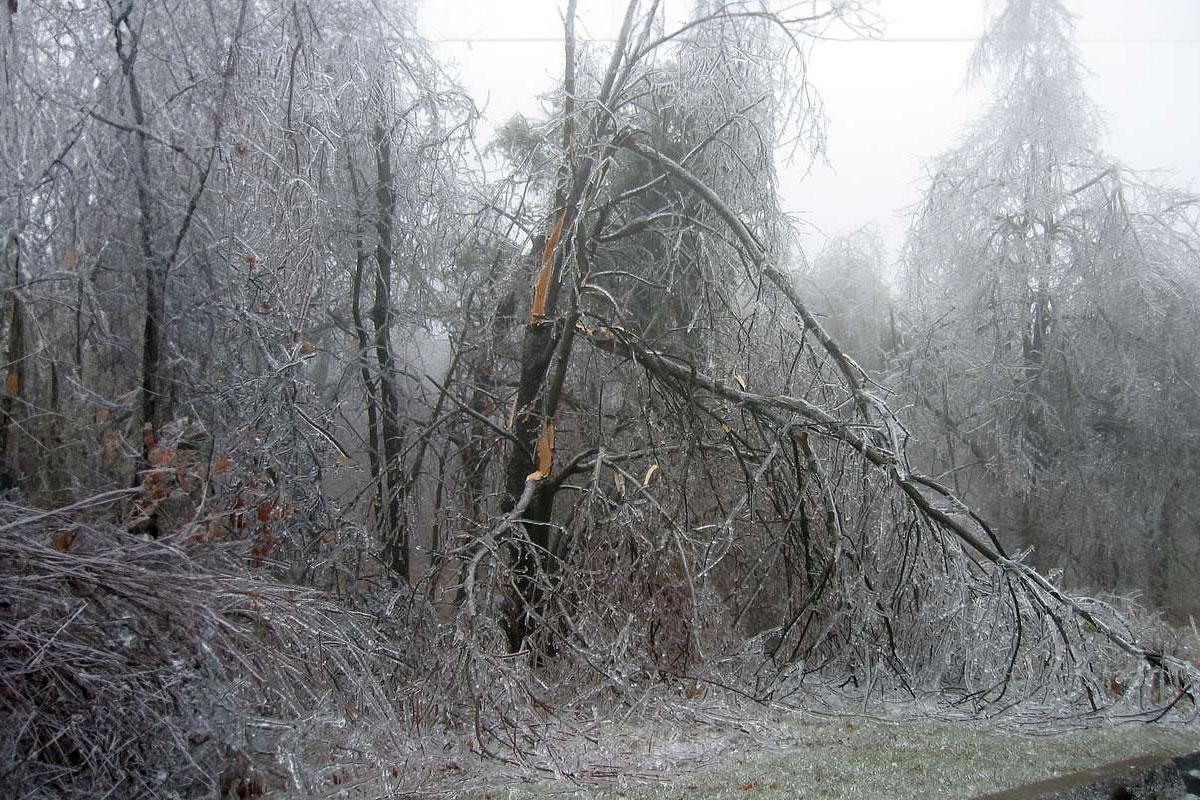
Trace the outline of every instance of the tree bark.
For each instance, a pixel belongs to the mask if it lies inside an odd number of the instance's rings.
[[[18,471],[16,467],[16,414],[26,383],[24,328],[24,311],[18,287],[20,283],[20,261],[19,242],[15,230],[8,233],[5,244],[5,271],[12,281],[11,288],[10,318],[7,332],[8,343],[6,356],[7,371],[0,401],[0,482],[0,488],[7,488],[16,485]]]
[[[552,463],[555,417],[572,352],[579,315],[575,305],[579,287],[572,293],[572,306],[560,320],[559,284],[570,253],[576,259],[580,281],[587,274],[584,220],[587,202],[585,194],[593,177],[603,172],[616,143],[608,142],[599,154],[576,160],[576,56],[575,21],[577,0],[569,0],[564,16],[565,65],[562,145],[565,157],[561,166],[555,204],[557,214],[553,230],[543,246],[534,245],[533,258],[541,257],[531,313],[522,342],[520,374],[512,432],[519,445],[513,447],[505,470],[505,514],[511,513],[531,493],[523,518],[525,535],[510,542],[515,597],[508,627],[509,646],[513,653],[524,648],[545,614],[558,563],[552,543],[551,519],[556,488],[549,480],[549,463],[542,464],[541,450]],[[604,109],[617,87],[637,4],[630,1],[598,97],[598,106]],[[589,134],[599,143],[612,120],[605,114],[596,116]],[[535,654],[554,655],[553,643],[543,642]]]
[[[536,457],[537,443],[545,427],[544,410],[538,402],[557,344],[554,323],[549,320],[527,325],[522,341],[521,364],[512,433],[520,444],[512,447],[505,471],[506,496],[502,504],[502,512],[511,512],[525,491],[528,478],[537,470]],[[508,624],[509,647],[513,653],[521,650],[535,627],[542,595],[538,589],[540,568],[550,549],[550,519],[553,503],[553,492],[535,489],[524,518],[527,541],[514,541],[512,545],[515,600]],[[561,256],[551,255],[555,260],[554,273],[550,279],[551,289],[545,308],[546,315],[552,319],[557,306],[557,274],[561,266]],[[535,249],[535,257],[545,255]]]
[[[371,340],[362,313],[362,300],[364,276],[367,260],[362,233],[363,212],[356,173],[353,163],[348,159],[348,168],[352,191],[356,205],[355,258],[355,270],[352,281],[352,319],[358,345],[357,358],[367,414],[367,448],[369,468],[374,492],[373,512],[377,522],[383,521],[386,493],[386,482],[381,468],[379,406],[378,394],[370,363]]]
[[[382,123],[376,123],[372,135],[377,177],[376,196],[377,209],[374,296],[371,317],[374,329],[374,347],[379,369],[378,378],[383,465],[387,488],[385,502],[386,523],[383,553],[385,562],[395,575],[407,581],[409,577],[409,547],[408,534],[402,518],[400,490],[404,480],[401,457],[403,435],[399,419],[395,363],[392,352],[390,337],[393,318],[391,297],[393,220],[395,208],[395,197],[392,183],[390,138]]]
[[[134,122],[135,162],[134,174],[138,209],[138,229],[144,289],[143,306],[144,315],[142,339],[142,372],[139,419],[143,430],[149,425],[152,431],[161,421],[164,412],[163,401],[160,346],[160,329],[163,318],[165,266],[155,252],[152,233],[154,224],[150,184],[150,162],[146,118],[136,68],[139,51],[139,33],[129,20],[133,6],[129,2],[118,9],[110,6],[116,52],[126,84],[131,114]],[[139,472],[149,465],[149,444],[154,436],[143,436],[143,449]]]

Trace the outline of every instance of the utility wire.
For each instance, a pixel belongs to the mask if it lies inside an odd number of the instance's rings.
[[[982,40],[978,37],[894,37],[872,38],[863,37],[849,38],[819,37],[818,42],[885,44],[936,43],[978,43]],[[549,43],[560,44],[564,41],[563,37],[548,36],[546,37],[457,37],[433,38],[428,41],[436,43],[467,44],[508,44]],[[1083,44],[1200,44],[1200,38],[1081,38],[1073,41]],[[617,39],[607,38],[579,39],[584,42],[613,43]]]

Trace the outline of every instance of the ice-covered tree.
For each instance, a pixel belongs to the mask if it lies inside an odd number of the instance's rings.
[[[972,61],[971,77],[991,83],[993,99],[958,147],[934,161],[928,191],[914,218],[904,257],[903,284],[912,326],[905,365],[914,408],[948,434],[937,455],[955,483],[997,510],[1022,547],[1032,547],[1039,562],[1062,563],[1082,579],[1144,587],[1148,572],[1145,552],[1163,495],[1153,460],[1141,460],[1130,470],[1130,439],[1116,440],[1112,408],[1161,407],[1164,392],[1176,398],[1158,425],[1184,430],[1195,412],[1177,379],[1178,357],[1170,354],[1181,334],[1195,342],[1178,308],[1196,303],[1194,199],[1155,187],[1127,171],[1100,151],[1101,115],[1084,92],[1084,69],[1072,41],[1073,20],[1062,0],[1010,0],[992,20]],[[1107,531],[1101,519],[1122,519],[1121,531]],[[1135,552],[1134,569],[1114,572]],[[1177,438],[1183,458],[1188,444]]]

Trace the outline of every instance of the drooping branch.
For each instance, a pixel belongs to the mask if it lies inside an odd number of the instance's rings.
[[[797,293],[790,278],[779,269],[761,243],[722,198],[687,168],[652,147],[635,133],[624,137],[619,141],[622,146],[656,163],[699,195],[729,228],[743,248],[745,253],[760,271],[787,299],[807,330],[811,330],[836,364],[854,398],[863,420],[869,422],[875,419],[872,407],[878,403],[867,394],[863,386],[862,371],[827,332]]]
[[[737,384],[710,377],[686,362],[642,346],[634,337],[618,328],[593,329],[580,325],[580,329],[594,346],[601,350],[634,359],[646,369],[684,385],[700,389],[728,401],[754,410],[781,427],[786,427],[789,417],[797,414],[812,424],[815,430],[852,448],[875,467],[880,468],[923,516],[981,555],[986,561],[1015,578],[1048,611],[1050,601],[1069,616],[1075,616],[1121,650],[1140,659],[1157,669],[1169,666],[1181,675],[1190,675],[1183,687],[1187,691],[1196,681],[1195,665],[1145,648],[1113,629],[1027,564],[1008,556],[989,524],[941,483],[910,469],[902,450],[883,447],[876,441],[893,439],[883,425],[867,430],[881,435],[877,439],[859,433],[860,427],[839,419],[804,398],[782,395],[766,395],[750,391]],[[688,183],[704,197],[720,204],[725,220],[746,247],[758,244],[737,217],[698,179],[688,173]],[[759,248],[752,257],[765,274],[779,276],[775,280],[786,281],[786,277]],[[801,317],[816,322],[787,282],[788,291],[784,292]],[[842,351],[823,330],[817,337],[831,355]],[[932,491],[934,498],[927,496],[923,490]]]

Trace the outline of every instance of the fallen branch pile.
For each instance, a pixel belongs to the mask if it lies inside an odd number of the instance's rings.
[[[395,718],[395,704],[381,680],[406,669],[404,658],[380,636],[370,616],[349,611],[311,591],[255,578],[229,558],[224,573],[201,567],[173,542],[144,541],[106,524],[7,505],[0,509],[0,731],[0,794],[7,796],[161,796],[172,791],[188,796],[211,791],[214,782],[250,781],[247,758],[299,746],[308,728],[368,714],[381,721]]]

